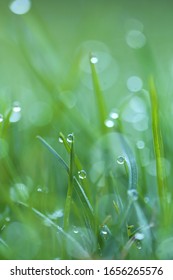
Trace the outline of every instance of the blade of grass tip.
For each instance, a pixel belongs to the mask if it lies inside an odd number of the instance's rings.
[[[67,152],[70,153],[71,152],[71,148],[68,142],[62,132],[60,132],[59,136],[62,140],[65,148],[66,148]],[[74,159],[77,169],[80,170],[82,169],[82,164],[81,164],[79,159],[75,153],[74,158]]]
[[[162,159],[163,157],[163,145],[160,127],[159,124],[159,110],[158,105],[157,94],[153,77],[150,77],[150,99],[151,105],[152,123],[153,141],[155,154],[156,164],[157,175],[158,193],[161,205],[162,205],[163,200],[165,200],[166,192],[167,188],[166,188],[164,167]]]
[[[72,133],[71,137],[72,137],[71,141],[70,154],[70,164],[69,173],[68,184],[67,195],[65,204],[64,217],[64,231],[67,231],[69,227],[69,222],[70,214],[71,204],[73,188],[73,182],[74,164],[74,136]]]
[[[38,138],[44,146],[54,155],[65,169],[66,169],[67,173],[69,173],[69,168],[67,164],[66,163],[58,153],[48,144],[46,140],[44,140],[41,136],[37,136],[37,140]]]
[[[59,136],[61,139],[68,153],[70,153],[70,148],[71,150],[70,146],[62,132],[60,132]],[[83,170],[83,167],[77,155],[75,153],[74,156],[74,161],[76,166],[78,170],[78,171]],[[88,185],[87,180],[84,180],[83,182],[83,186],[86,192],[87,192],[87,196],[90,197],[90,191],[89,191],[90,189]]]
[[[98,111],[98,115],[100,123],[100,127],[103,134],[104,133],[108,130],[107,129],[105,125],[105,121],[107,116],[106,111],[105,104],[105,100],[104,100],[100,84],[96,69],[95,64],[96,64],[98,59],[94,56],[91,53],[89,58],[90,60],[90,65],[92,76],[92,80],[95,94],[97,105]]]

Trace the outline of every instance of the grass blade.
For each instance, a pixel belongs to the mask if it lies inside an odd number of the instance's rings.
[[[162,199],[164,199],[166,194],[166,190],[165,177],[164,167],[162,159],[163,157],[163,145],[160,127],[159,124],[159,113],[158,115],[159,110],[158,105],[157,94],[154,81],[152,77],[150,79],[150,97],[151,105],[152,123],[153,141],[155,154],[156,164],[157,176],[158,192],[161,204],[162,204]]]
[[[46,147],[58,160],[65,169],[66,169],[67,173],[69,173],[69,168],[67,164],[66,163],[58,153],[48,144],[46,140],[44,140],[41,136],[37,136],[37,138],[41,141],[44,146],[46,146]]]
[[[71,204],[73,188],[73,182],[74,164],[74,137],[72,133],[72,137],[70,151],[70,166],[69,171],[68,186],[67,195],[65,204],[64,217],[64,230],[67,231],[69,227],[69,220],[70,216]]]

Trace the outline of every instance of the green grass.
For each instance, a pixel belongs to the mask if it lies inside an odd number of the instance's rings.
[[[130,7],[128,1],[110,1],[108,6],[104,0],[96,1],[51,1],[49,6],[46,1],[32,1],[32,9],[27,14],[19,16],[12,13],[5,2],[2,6],[0,20],[3,29],[0,35],[0,113],[4,117],[0,119],[0,259],[173,259],[172,242],[173,217],[172,196],[172,180],[173,168],[171,164],[173,155],[172,142],[172,82],[171,64],[172,54],[169,46],[173,43],[169,31],[172,25],[171,2],[168,6],[161,1],[157,3],[157,14],[153,4],[135,1],[131,1]],[[139,47],[140,37],[129,39],[129,32],[135,28],[145,36],[145,44]],[[137,81],[130,84],[129,77],[141,77]],[[162,26],[159,19],[166,15]],[[134,43],[140,48],[133,48]],[[154,11],[150,16],[149,10]]]

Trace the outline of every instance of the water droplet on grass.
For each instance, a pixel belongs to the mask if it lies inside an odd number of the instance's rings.
[[[135,239],[138,240],[143,240],[144,238],[144,234],[143,233],[137,232],[135,235]]]
[[[119,115],[116,110],[112,110],[109,115],[111,119],[112,118],[114,120],[119,118]]]
[[[138,191],[137,193],[136,189],[129,189],[127,192],[131,200],[134,201],[138,200]]]
[[[103,225],[101,228],[100,233],[101,237],[105,240],[106,240],[110,237],[111,233],[107,225]]]
[[[111,128],[114,126],[114,121],[110,119],[106,119],[104,123],[106,127]]]
[[[137,148],[139,149],[143,149],[145,146],[145,142],[141,140],[138,140],[136,143]]]
[[[38,192],[43,192],[43,189],[42,188],[38,188],[37,191]]]
[[[82,178],[82,180],[86,178],[86,171],[84,170],[80,170],[79,172],[78,170],[78,175],[81,180]]]
[[[59,143],[63,143],[63,140],[61,136],[58,138]]]
[[[10,10],[14,13],[20,15],[27,13],[30,9],[31,8],[31,4],[30,0],[16,0],[12,2],[9,6]]]
[[[90,60],[90,61],[92,64],[96,64],[98,62],[98,58],[96,56],[92,56]]]
[[[125,162],[125,158],[123,156],[119,156],[117,159],[117,163],[120,165],[124,164]]]
[[[13,112],[16,112],[17,113],[21,111],[21,107],[19,103],[18,102],[14,102],[13,107]]]
[[[4,119],[2,114],[0,114],[0,123],[3,122]]]
[[[21,117],[21,107],[18,102],[14,102],[12,109],[12,112],[10,116],[10,119],[9,119],[11,123],[14,123],[19,121]]]
[[[67,142],[70,143],[72,143],[74,140],[74,136],[71,132],[71,134],[68,134],[67,138]]]

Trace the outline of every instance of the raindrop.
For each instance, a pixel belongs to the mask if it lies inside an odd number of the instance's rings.
[[[59,143],[63,143],[63,140],[61,136],[60,135],[58,139]]]
[[[136,49],[142,48],[145,44],[146,42],[146,38],[145,36],[141,31],[137,30],[130,30],[126,36],[126,41],[129,47]]]
[[[143,82],[142,82],[141,78],[140,78],[137,76],[132,76],[128,78],[127,83],[127,88],[132,92],[137,92],[141,90],[143,86]]]
[[[114,119],[114,120],[119,118],[119,115],[116,110],[112,110],[109,115],[110,117],[110,118]]]
[[[38,192],[43,192],[42,188],[38,188],[37,191]]]
[[[78,228],[75,226],[74,225],[73,232],[73,233],[78,234],[79,232]]]
[[[106,226],[108,225],[103,225],[101,228],[100,234],[103,239],[106,240],[110,237],[111,233],[108,227]]]
[[[139,149],[143,149],[145,146],[145,142],[141,140],[138,140],[136,143],[137,148]]]
[[[18,102],[14,102],[13,107],[13,112],[17,113],[21,111],[21,107],[19,103]]]
[[[12,112],[10,116],[10,119],[9,119],[11,123],[14,123],[19,121],[21,117],[21,107],[18,102],[15,102],[13,103]]]
[[[12,2],[9,6],[10,10],[14,13],[20,15],[27,13],[30,9],[31,8],[31,4],[30,0],[16,0]]]
[[[128,192],[127,192],[132,201],[134,201],[138,200],[138,191],[137,193],[136,189],[129,189]]]
[[[79,172],[78,170],[78,175],[81,180],[82,178],[82,180],[86,178],[86,171],[84,170],[80,170]]]
[[[143,240],[144,238],[144,234],[143,233],[137,232],[135,235],[135,239],[138,240]]]
[[[5,220],[6,222],[10,222],[11,218],[10,220],[10,217],[6,217]]]
[[[94,64],[98,63],[98,58],[96,56],[92,56],[90,60],[91,63]]]
[[[106,119],[104,123],[106,127],[111,128],[114,126],[114,121],[110,119]]]
[[[59,218],[63,217],[64,214],[63,209],[59,209],[57,210],[52,213],[48,214],[48,216],[51,220],[55,220]]]
[[[72,143],[74,140],[74,135],[72,134],[68,134],[67,138],[67,142],[70,143]]]
[[[3,116],[4,115],[0,114],[0,123],[3,122]]]
[[[125,162],[125,157],[123,156],[119,156],[117,159],[117,163],[120,165],[124,164]]]

